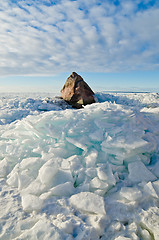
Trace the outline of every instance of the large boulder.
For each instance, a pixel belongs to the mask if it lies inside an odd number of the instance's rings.
[[[61,95],[63,99],[71,105],[76,108],[80,108],[84,105],[90,104],[95,102],[94,92],[92,90],[88,85],[83,79],[82,77],[75,72],[73,72],[68,78],[65,83],[61,91]]]

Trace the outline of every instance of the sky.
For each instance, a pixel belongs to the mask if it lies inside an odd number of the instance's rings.
[[[1,0],[0,6],[0,92],[16,91],[23,91],[58,92],[63,86],[68,76],[74,71],[81,75],[94,91],[110,90],[139,91],[159,91],[159,0],[54,0]]]

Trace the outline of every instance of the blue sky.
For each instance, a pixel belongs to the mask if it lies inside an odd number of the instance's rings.
[[[159,1],[151,0],[104,0],[58,0],[54,1],[50,0],[6,0],[0,2],[0,91],[34,91],[57,92],[61,89],[65,81],[72,71],[79,73],[84,79],[92,87],[94,91],[104,90],[159,91]]]

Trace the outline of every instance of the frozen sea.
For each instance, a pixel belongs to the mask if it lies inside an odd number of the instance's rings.
[[[58,98],[53,94],[17,94],[3,93],[0,97],[0,240],[99,240],[159,240],[159,93],[110,93],[96,92],[97,103],[85,106],[82,110],[73,109],[62,100]]]

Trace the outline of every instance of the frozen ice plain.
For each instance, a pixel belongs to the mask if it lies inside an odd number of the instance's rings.
[[[159,95],[155,93],[101,93],[95,93],[99,102],[77,110],[72,108],[59,99],[43,99],[49,95],[31,95],[1,94],[0,101],[0,240],[7,240],[70,240],[74,239],[79,240],[159,240]]]

